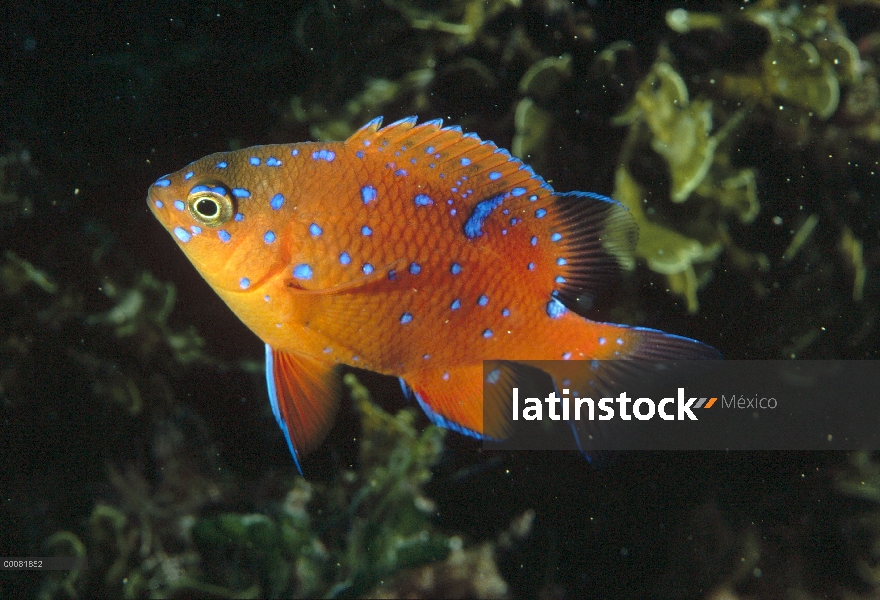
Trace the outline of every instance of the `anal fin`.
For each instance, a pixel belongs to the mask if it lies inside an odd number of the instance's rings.
[[[266,376],[272,411],[284,435],[298,470],[302,474],[300,456],[315,448],[322,440],[331,427],[340,402],[340,380],[336,366],[307,356],[276,350],[266,344]]]

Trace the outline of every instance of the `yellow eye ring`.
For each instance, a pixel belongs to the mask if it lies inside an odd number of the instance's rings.
[[[235,212],[233,201],[225,189],[218,187],[212,187],[208,189],[204,186],[196,186],[187,199],[187,205],[190,215],[200,224],[210,227],[214,227],[224,224],[232,218]]]

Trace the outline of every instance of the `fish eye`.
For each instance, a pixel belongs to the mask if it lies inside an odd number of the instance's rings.
[[[188,210],[192,217],[201,224],[211,227],[222,225],[231,219],[235,212],[232,199],[223,187],[215,186],[198,185],[191,191],[187,201]]]

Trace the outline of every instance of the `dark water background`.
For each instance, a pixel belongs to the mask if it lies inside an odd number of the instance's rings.
[[[504,58],[505,43],[517,26],[541,55],[572,54],[574,74],[551,104],[558,121],[542,175],[559,190],[613,192],[615,162],[626,131],[608,124],[624,107],[664,43],[677,54],[684,74],[723,60],[734,70],[764,49],[765,41],[744,34],[730,47],[676,35],[664,25],[669,8],[735,13],[739,2],[588,2],[575,5],[595,34],[590,42],[573,42],[568,14],[548,0],[505,10],[485,24],[484,33],[499,43],[454,44],[435,32],[413,29],[401,12],[382,2],[9,2],[0,7],[0,153],[20,157],[7,173],[6,188],[31,201],[0,205],[1,246],[48,274],[69,301],[67,317],[44,314],[50,304],[38,288],[4,292],[0,302],[3,369],[11,372],[0,397],[0,556],[44,555],[46,538],[57,530],[82,531],[95,503],[118,497],[107,476],[107,464],[154,470],[155,423],[171,417],[193,448],[212,447],[214,466],[238,483],[223,510],[254,511],[282,497],[293,466],[268,411],[262,375],[229,366],[262,359],[262,343],[229,312],[150,214],[144,201],[147,187],[159,177],[211,152],[256,144],[310,140],[309,123],[289,118],[291,97],[300,96],[338,114],[372,77],[398,80],[433,57],[435,74],[419,119],[442,118],[509,148],[518,83],[531,62],[522,57]],[[605,457],[597,467],[566,453],[483,456],[473,441],[449,434],[446,453],[426,491],[438,505],[437,527],[473,542],[491,538],[527,508],[538,513],[531,537],[498,558],[513,597],[696,598],[733,576],[744,530],[758,532],[762,576],[736,580],[745,594],[770,598],[790,589],[809,589],[818,597],[838,597],[842,588],[868,593],[856,565],[873,538],[858,526],[858,515],[875,505],[838,494],[834,482],[849,456],[824,453],[633,453]],[[712,343],[728,358],[782,358],[804,333],[820,331],[796,358],[876,359],[880,330],[877,326],[878,203],[878,144],[855,143],[850,158],[835,160],[827,137],[797,145],[767,119],[750,121],[738,140],[737,163],[757,169],[761,213],[752,225],[730,225],[738,246],[769,255],[772,268],[758,275],[733,268],[722,254],[711,281],[699,292],[700,310],[692,316],[659,276],[640,266],[594,315],[658,328]],[[119,338],[86,318],[112,309],[106,281],[130,288],[144,270],[178,288],[168,325],[177,332],[193,327],[216,364],[182,364],[143,351],[138,335]],[[345,401],[336,426],[325,445],[306,460],[306,477],[321,482],[355,459],[358,416]],[[177,407],[151,405],[135,416],[95,387],[109,369],[145,382],[147,403],[172,389]],[[590,65],[597,52],[620,39],[634,43],[631,72],[619,90],[591,86]],[[844,224],[863,241],[868,269],[863,301],[852,301],[852,274],[835,247]],[[772,216],[796,223],[798,214],[818,213],[821,224],[794,261],[780,263],[791,236],[772,225]],[[880,30],[880,7],[843,7],[838,14],[854,42]],[[3,573],[1,597],[34,597],[40,586],[38,573]],[[395,381],[357,372],[386,410],[405,403]],[[413,96],[404,94],[382,108],[386,123],[414,112]],[[492,75],[492,86],[453,66],[475,60]],[[116,357],[106,364],[85,366],[81,355]]]

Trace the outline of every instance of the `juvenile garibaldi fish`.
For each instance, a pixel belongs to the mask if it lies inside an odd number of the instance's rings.
[[[299,469],[301,454],[318,445],[331,426],[340,396],[339,365],[350,365],[398,377],[434,422],[468,435],[503,437],[509,425],[501,412],[502,399],[488,397],[484,424],[482,360],[503,358],[514,378],[517,361],[563,360],[716,358],[718,352],[700,342],[654,330],[590,321],[574,312],[632,263],[638,228],[625,207],[607,197],[583,192],[557,193],[527,165],[492,143],[432,120],[418,126],[414,116],[381,128],[381,119],[373,120],[343,142],[266,145],[209,155],[155,182],[148,191],[148,206],[201,274],[240,319],[265,343],[269,401]],[[605,365],[592,369],[559,370],[548,375],[574,388],[602,381]]]

